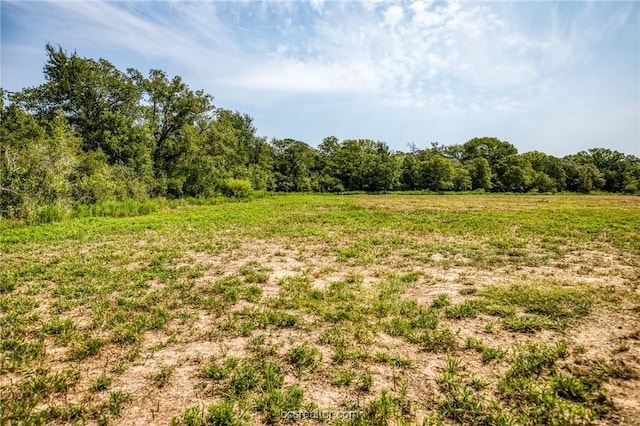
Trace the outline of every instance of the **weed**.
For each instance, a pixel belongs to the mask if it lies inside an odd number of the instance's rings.
[[[332,358],[333,362],[337,364],[341,364],[348,360],[350,358],[350,354],[349,353],[345,347],[340,345],[341,346],[336,346],[333,357]]]
[[[249,343],[249,349],[255,354],[261,358],[266,358],[277,354],[277,346],[274,344],[266,344],[266,335],[260,335],[251,339]]]
[[[104,341],[99,338],[89,337],[75,343],[72,348],[70,352],[68,357],[70,361],[80,361],[91,356],[95,356],[99,352],[100,348],[104,345]]]
[[[482,354],[482,359],[483,363],[488,363],[495,359],[500,359],[507,355],[505,351],[499,348],[495,348],[487,346],[480,341],[469,336],[466,340],[466,347],[472,349],[473,349]]]
[[[358,390],[365,392],[369,391],[373,384],[373,376],[372,371],[368,370],[358,376],[357,383]]]
[[[439,308],[443,308],[450,305],[451,304],[451,300],[449,299],[449,295],[445,293],[440,293],[442,294],[437,295],[435,299],[433,299],[433,304],[432,302],[431,306],[437,309]]]
[[[235,370],[231,376],[230,380],[229,389],[230,393],[236,396],[240,396],[249,391],[256,388],[261,382],[262,378],[260,372],[261,367],[258,363],[248,360],[243,360],[241,364]]]
[[[229,374],[232,369],[237,365],[238,360],[235,358],[228,358],[224,366],[220,366],[215,358],[211,358],[211,359],[204,367],[202,371],[202,377],[216,380],[220,380],[226,378]]]
[[[165,367],[158,372],[150,376],[152,381],[157,388],[162,388],[168,384],[175,370],[175,367]]]
[[[104,374],[101,374],[100,376],[93,381],[90,385],[90,389],[95,392],[105,391],[106,390],[110,387],[111,383],[111,379],[108,375]]]
[[[538,315],[549,320],[546,325],[555,327],[559,324],[564,327],[569,320],[582,318],[591,312],[595,291],[587,288],[581,289],[562,286],[561,283],[543,281],[533,284],[527,284],[513,285],[507,288],[497,287],[491,287],[477,293],[493,303],[520,307],[526,313]]]
[[[430,352],[447,352],[454,351],[458,348],[457,334],[448,329],[437,329],[433,330],[428,330],[414,336],[410,341],[421,344],[424,350]]]
[[[515,352],[515,356],[511,363],[511,368],[507,373],[507,377],[513,377],[522,376],[527,377],[540,374],[544,368],[548,368],[554,365],[557,360],[564,358],[568,355],[566,343],[560,342],[553,345],[539,344],[530,341],[526,341],[523,345],[518,346]]]
[[[462,364],[460,358],[455,357],[447,356],[445,362],[444,370],[443,370],[445,373],[454,374],[458,373],[461,369],[462,368]]]
[[[181,418],[172,418],[169,426],[205,426],[204,414],[201,407],[197,406],[193,407],[187,408]]]
[[[262,267],[261,268],[257,262],[249,262],[240,268],[240,273],[244,276],[245,282],[250,283],[266,283],[269,277],[267,273],[269,270],[269,268]]]
[[[597,369],[598,375],[604,377],[608,377],[616,379],[628,380],[638,378],[640,374],[630,366],[622,360],[615,359],[609,362],[597,362]]]
[[[128,393],[120,390],[110,391],[109,396],[108,405],[108,409],[111,414],[115,416],[119,416],[121,412],[123,405],[130,401],[131,397]]]
[[[301,408],[304,398],[304,390],[297,386],[290,386],[284,389],[272,389],[263,394],[256,400],[256,409],[263,414],[267,423],[274,423],[281,419],[281,413],[297,411]]]
[[[399,419],[401,412],[399,408],[399,403],[398,399],[389,394],[388,390],[383,390],[377,399],[372,400],[366,408],[357,418],[357,424],[389,424],[391,421]]]
[[[489,323],[486,323],[483,330],[485,333],[492,334],[495,332],[495,323],[491,322],[487,322]]]
[[[205,422],[206,425],[215,425],[238,426],[249,424],[234,412],[232,403],[228,401],[223,401],[217,404],[213,404],[208,407]]]
[[[466,300],[459,304],[447,306],[445,309],[445,315],[447,318],[460,319],[470,317],[475,317],[478,312],[478,302],[471,300]]]
[[[394,367],[399,368],[406,369],[411,368],[412,364],[411,359],[405,357],[399,356],[392,356],[386,353],[380,352],[375,354],[374,358],[377,362],[386,363]]]
[[[524,315],[520,316],[516,316],[502,319],[502,327],[507,330],[524,333],[532,333],[547,328],[561,328],[558,323],[554,323],[542,317],[534,315]]]
[[[349,386],[356,378],[356,374],[350,370],[344,371],[338,371],[332,376],[331,383],[336,386]]]
[[[289,352],[289,361],[296,369],[299,375],[304,371],[308,371],[313,370],[318,367],[322,359],[322,355],[317,348],[309,346],[306,343],[292,348]]]

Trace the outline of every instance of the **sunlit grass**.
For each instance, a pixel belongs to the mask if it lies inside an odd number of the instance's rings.
[[[314,408],[311,387],[344,390],[344,408],[361,412],[360,422],[416,422],[424,417],[443,422],[536,424],[574,417],[576,424],[607,420],[612,411],[603,382],[607,380],[637,380],[634,364],[617,359],[632,352],[638,328],[613,350],[581,365],[568,355],[572,348],[535,340],[541,335],[563,337],[594,317],[623,306],[640,306],[632,287],[607,288],[606,274],[615,274],[618,281],[632,277],[631,269],[640,267],[640,203],[636,197],[607,196],[411,195],[285,195],[265,197],[248,202],[175,203],[165,202],[125,206],[108,205],[59,221],[36,225],[0,224],[0,371],[9,398],[2,397],[0,423],[23,419],[28,424],[60,422],[118,422],[130,405],[144,403],[122,387],[122,378],[156,353],[181,349],[184,344],[201,341],[224,347],[229,342],[246,342],[241,356],[210,354],[190,377],[189,387],[202,386],[211,402],[203,407],[180,407],[173,424],[213,421],[249,424],[254,420],[279,423],[279,410]],[[182,360],[156,366],[139,379],[160,393],[184,381]],[[419,398],[410,377],[442,359],[448,360],[432,386],[436,393],[429,405]],[[73,393],[95,395],[82,405],[64,399]],[[473,371],[469,364],[496,368],[498,377],[488,378],[482,368]],[[536,273],[539,266],[568,275],[569,279]],[[616,261],[630,269],[616,273],[609,263]],[[516,339],[531,339],[531,344],[516,346]]]

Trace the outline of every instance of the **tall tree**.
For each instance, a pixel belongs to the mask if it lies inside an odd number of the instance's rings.
[[[472,189],[479,189],[487,191],[491,190],[493,188],[492,179],[492,172],[491,167],[487,159],[483,157],[478,157],[470,160],[465,163],[465,167],[469,170],[472,184]]]
[[[581,151],[576,154],[564,157],[581,165],[593,164],[602,174],[604,181],[602,188],[607,191],[614,192],[620,192],[631,180],[630,176],[634,167],[634,158],[631,156],[626,156],[622,153],[617,151],[605,148],[595,148],[585,151]]]
[[[358,139],[356,140],[344,140],[331,158],[336,166],[337,176],[347,190],[382,191],[392,189],[395,185],[397,177],[397,164],[385,143],[366,139]]]
[[[318,155],[315,149],[303,142],[292,139],[284,139],[280,140],[273,140],[274,153],[277,190],[289,192],[291,191],[302,192],[318,190],[318,165],[317,163]]]
[[[493,169],[496,166],[500,160],[508,156],[517,154],[517,149],[510,143],[491,137],[484,137],[480,138],[474,138],[463,144],[462,148],[464,152],[461,156],[464,161],[476,158],[486,158]]]
[[[69,54],[60,47],[56,48],[47,43],[46,48],[48,59],[44,67],[45,83],[40,86],[26,89],[14,96],[13,100],[42,120],[49,121],[60,111],[66,116],[74,130],[82,140],[82,147],[86,151],[102,150],[107,156],[107,160],[113,164],[139,163],[144,160],[145,142],[142,133],[138,131],[135,124],[140,117],[139,103],[141,92],[135,83],[133,75],[123,73],[107,60],[101,59],[97,60],[82,58],[75,53]]]
[[[589,163],[581,166],[577,168],[578,176],[578,191],[587,193],[595,189],[601,188],[605,183],[603,176],[599,169],[593,164]]]
[[[533,151],[522,154],[530,163],[536,174],[535,181],[535,185],[541,192],[556,191],[562,191],[566,189],[567,185],[567,174],[562,160],[556,157],[537,151]]]
[[[172,173],[173,164],[179,156],[185,153],[187,149],[184,138],[185,126],[193,125],[212,109],[211,101],[212,97],[201,91],[193,91],[177,76],[170,80],[164,71],[154,69],[149,72],[148,78],[144,78],[138,73],[136,77],[137,83],[144,93],[143,106],[146,132],[152,143],[154,169],[156,178]]]
[[[418,152],[417,156],[419,160],[418,169],[418,187],[421,189],[426,189],[434,191],[442,191],[452,189],[453,185],[454,170],[452,161],[442,155],[440,151],[432,149],[430,150],[423,150]]]
[[[533,188],[535,173],[529,161],[524,156],[515,154],[504,157],[500,160],[496,166],[496,173],[494,186],[498,188],[502,191],[517,192],[526,192]]]

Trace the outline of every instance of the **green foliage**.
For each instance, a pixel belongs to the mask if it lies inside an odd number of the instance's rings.
[[[155,212],[159,207],[159,200],[154,200],[140,201],[130,199],[122,201],[109,201],[92,204],[80,204],[75,207],[72,214],[75,217],[128,217],[145,215]]]
[[[495,165],[496,176],[494,186],[503,191],[512,192],[526,192],[533,188],[535,176],[535,173],[528,159],[521,155],[512,154],[503,158]]]
[[[630,183],[631,184],[627,184],[624,188],[624,192],[631,195],[636,194],[638,191],[638,187],[636,184]]]
[[[217,404],[213,404],[208,407],[207,414],[205,420],[205,425],[220,426],[240,426],[248,424],[239,416],[234,412],[232,403],[228,401],[223,401]]]
[[[292,348],[289,352],[289,362],[295,367],[299,375],[304,371],[308,371],[313,370],[319,366],[322,356],[317,348],[308,346],[306,343]]]
[[[359,139],[357,140],[346,140],[339,144],[336,140],[329,141],[322,147],[325,166],[323,174],[335,177],[341,182],[345,190],[383,191],[393,189],[396,183],[397,165],[386,144],[382,142],[378,142],[367,139]]]
[[[95,392],[98,392],[107,390],[110,386],[112,381],[110,377],[104,374],[101,374],[100,376],[93,381],[90,385],[90,389]]]
[[[531,315],[516,317],[509,316],[503,320],[503,327],[511,330],[529,332],[545,328],[563,328],[572,320],[584,317],[590,313],[593,305],[594,289],[586,289],[566,287],[552,282],[541,282],[536,284],[527,284],[513,285],[509,287],[490,287],[477,293],[493,304],[486,307],[489,313],[496,311],[496,305],[510,307],[519,307],[526,313]]]
[[[256,408],[263,413],[267,423],[274,423],[281,420],[281,412],[292,412],[300,409],[304,399],[304,390],[298,386],[294,385],[283,389],[277,388],[271,389],[260,397],[256,403]]]
[[[0,92],[0,217],[41,224],[64,220],[76,206],[133,200],[142,201],[155,196],[213,198],[221,193],[228,197],[247,198],[255,191],[315,192],[369,191],[380,192],[392,190],[463,191],[555,192],[568,190],[587,193],[594,190],[635,193],[640,179],[640,158],[604,148],[594,148],[561,159],[535,151],[519,155],[513,144],[494,138],[474,138],[461,145],[441,146],[435,143],[428,149],[411,148],[410,153],[392,152],[384,142],[365,139],[338,140],[334,137],[325,138],[317,148],[293,139],[267,140],[257,136],[251,117],[236,111],[213,107],[211,95],[192,89],[178,76],[170,77],[161,70],[151,69],[146,77],[134,68],[123,72],[105,59],[84,58],[46,44],[45,83],[16,93]]]
[[[492,171],[488,160],[483,157],[478,157],[472,159],[465,163],[465,167],[469,168],[469,172],[472,182],[472,189],[479,189],[487,191],[491,190],[493,188],[492,181]]]
[[[11,103],[0,116],[0,215],[12,218],[24,218],[43,223],[49,221],[50,213],[42,210],[47,207],[63,209],[70,204],[71,187],[70,176],[78,161],[76,156],[80,141],[71,132],[65,118],[59,114],[55,114],[49,123],[42,124],[36,118],[19,107],[16,103]]]
[[[578,190],[581,192],[587,193],[592,190],[601,188],[605,183],[603,176],[599,169],[593,164],[586,164],[578,168]]]
[[[246,198],[250,195],[252,191],[251,182],[247,180],[241,179],[236,179],[230,178],[225,180],[221,189],[222,189],[223,194],[229,197],[240,198]]]

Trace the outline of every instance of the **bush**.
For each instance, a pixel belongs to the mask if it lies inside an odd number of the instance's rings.
[[[67,213],[61,208],[55,205],[51,205],[38,209],[36,216],[32,222],[36,224],[45,224],[60,221],[64,219]]]
[[[157,200],[136,201],[138,200],[127,199],[122,201],[109,201],[86,205],[86,204],[77,205],[74,210],[73,217],[128,217],[144,215],[152,213],[158,210],[159,204]]]
[[[636,194],[638,190],[638,188],[636,184],[630,183],[631,184],[627,184],[624,188],[624,192],[631,195]]]
[[[251,181],[244,179],[236,179],[230,178],[225,180],[223,184],[221,189],[224,195],[229,197],[240,198],[247,198],[251,194],[252,190]]]

